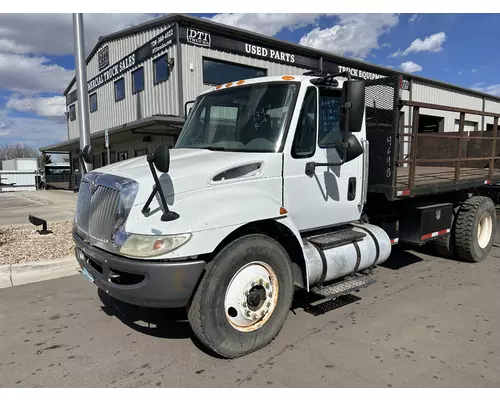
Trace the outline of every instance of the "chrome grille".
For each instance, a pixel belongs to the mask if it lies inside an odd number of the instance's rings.
[[[108,251],[115,252],[121,245],[125,236],[124,225],[132,206],[139,187],[137,182],[129,178],[92,171],[85,175],[80,184],[75,216],[76,232],[85,240]]]
[[[112,233],[120,207],[120,193],[114,189],[102,186],[98,186],[90,199],[89,215],[88,224],[89,229],[88,234],[91,238],[107,243],[110,241]]]
[[[79,229],[90,238],[105,243],[110,242],[116,222],[121,214],[122,205],[119,191],[115,189],[103,186],[97,186],[93,194],[91,193],[92,189],[90,183],[82,181],[80,185],[76,211],[76,222]]]

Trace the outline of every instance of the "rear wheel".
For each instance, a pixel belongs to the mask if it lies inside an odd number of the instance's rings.
[[[197,338],[206,346],[223,357],[230,358],[239,357],[263,348],[277,336],[285,321],[291,306],[294,291],[291,264],[288,254],[278,242],[267,236],[259,234],[252,234],[238,239],[226,246],[207,266],[207,270],[195,294],[188,311],[188,319]]]
[[[472,262],[479,262],[485,259],[489,253],[493,245],[497,227],[496,212],[495,205],[489,197],[476,196],[465,201],[458,211],[454,236],[454,247],[459,258],[465,261]]]

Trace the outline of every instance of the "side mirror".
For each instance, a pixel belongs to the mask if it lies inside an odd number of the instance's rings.
[[[166,173],[169,171],[170,161],[170,157],[169,150],[168,146],[163,144],[157,147],[153,154],[153,161],[156,168],[161,172]]]
[[[348,130],[347,135],[350,132],[357,132],[361,131],[363,121],[365,105],[365,81],[361,80],[348,80],[344,82],[342,89],[342,98],[345,105],[348,106],[350,102],[350,108],[346,109],[342,116],[340,123],[340,127],[341,131]],[[345,126],[347,121],[347,127]]]
[[[91,145],[87,145],[83,148],[82,155],[82,156],[85,162],[87,163],[91,163],[93,162],[92,147]]]
[[[360,156],[362,153],[363,155],[364,150],[362,146],[358,140],[356,136],[351,134],[348,139],[347,142],[348,147],[346,146],[347,147],[345,157],[345,162],[348,162],[353,160]]]

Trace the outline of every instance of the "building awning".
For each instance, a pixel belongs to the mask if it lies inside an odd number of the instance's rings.
[[[107,130],[111,142],[111,137],[127,132],[133,135],[177,135],[185,122],[185,118],[177,116],[161,115],[155,115],[150,117],[113,127]],[[77,151],[80,147],[80,137],[38,148],[42,152],[51,153]],[[104,130],[93,133],[90,136],[92,141],[97,139],[104,138],[105,134]]]

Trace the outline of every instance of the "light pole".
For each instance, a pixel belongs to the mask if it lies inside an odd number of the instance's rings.
[[[84,29],[83,22],[83,14],[79,13],[73,13],[73,25],[74,47],[76,74],[77,96],[77,116],[79,125],[80,137],[80,150],[83,150],[84,147],[91,144],[90,137],[90,131],[88,98],[87,79],[85,53]],[[82,164],[81,172],[83,177],[85,169],[88,171],[92,171],[92,163],[88,163],[81,159],[79,163],[85,163],[86,168],[84,169]]]

